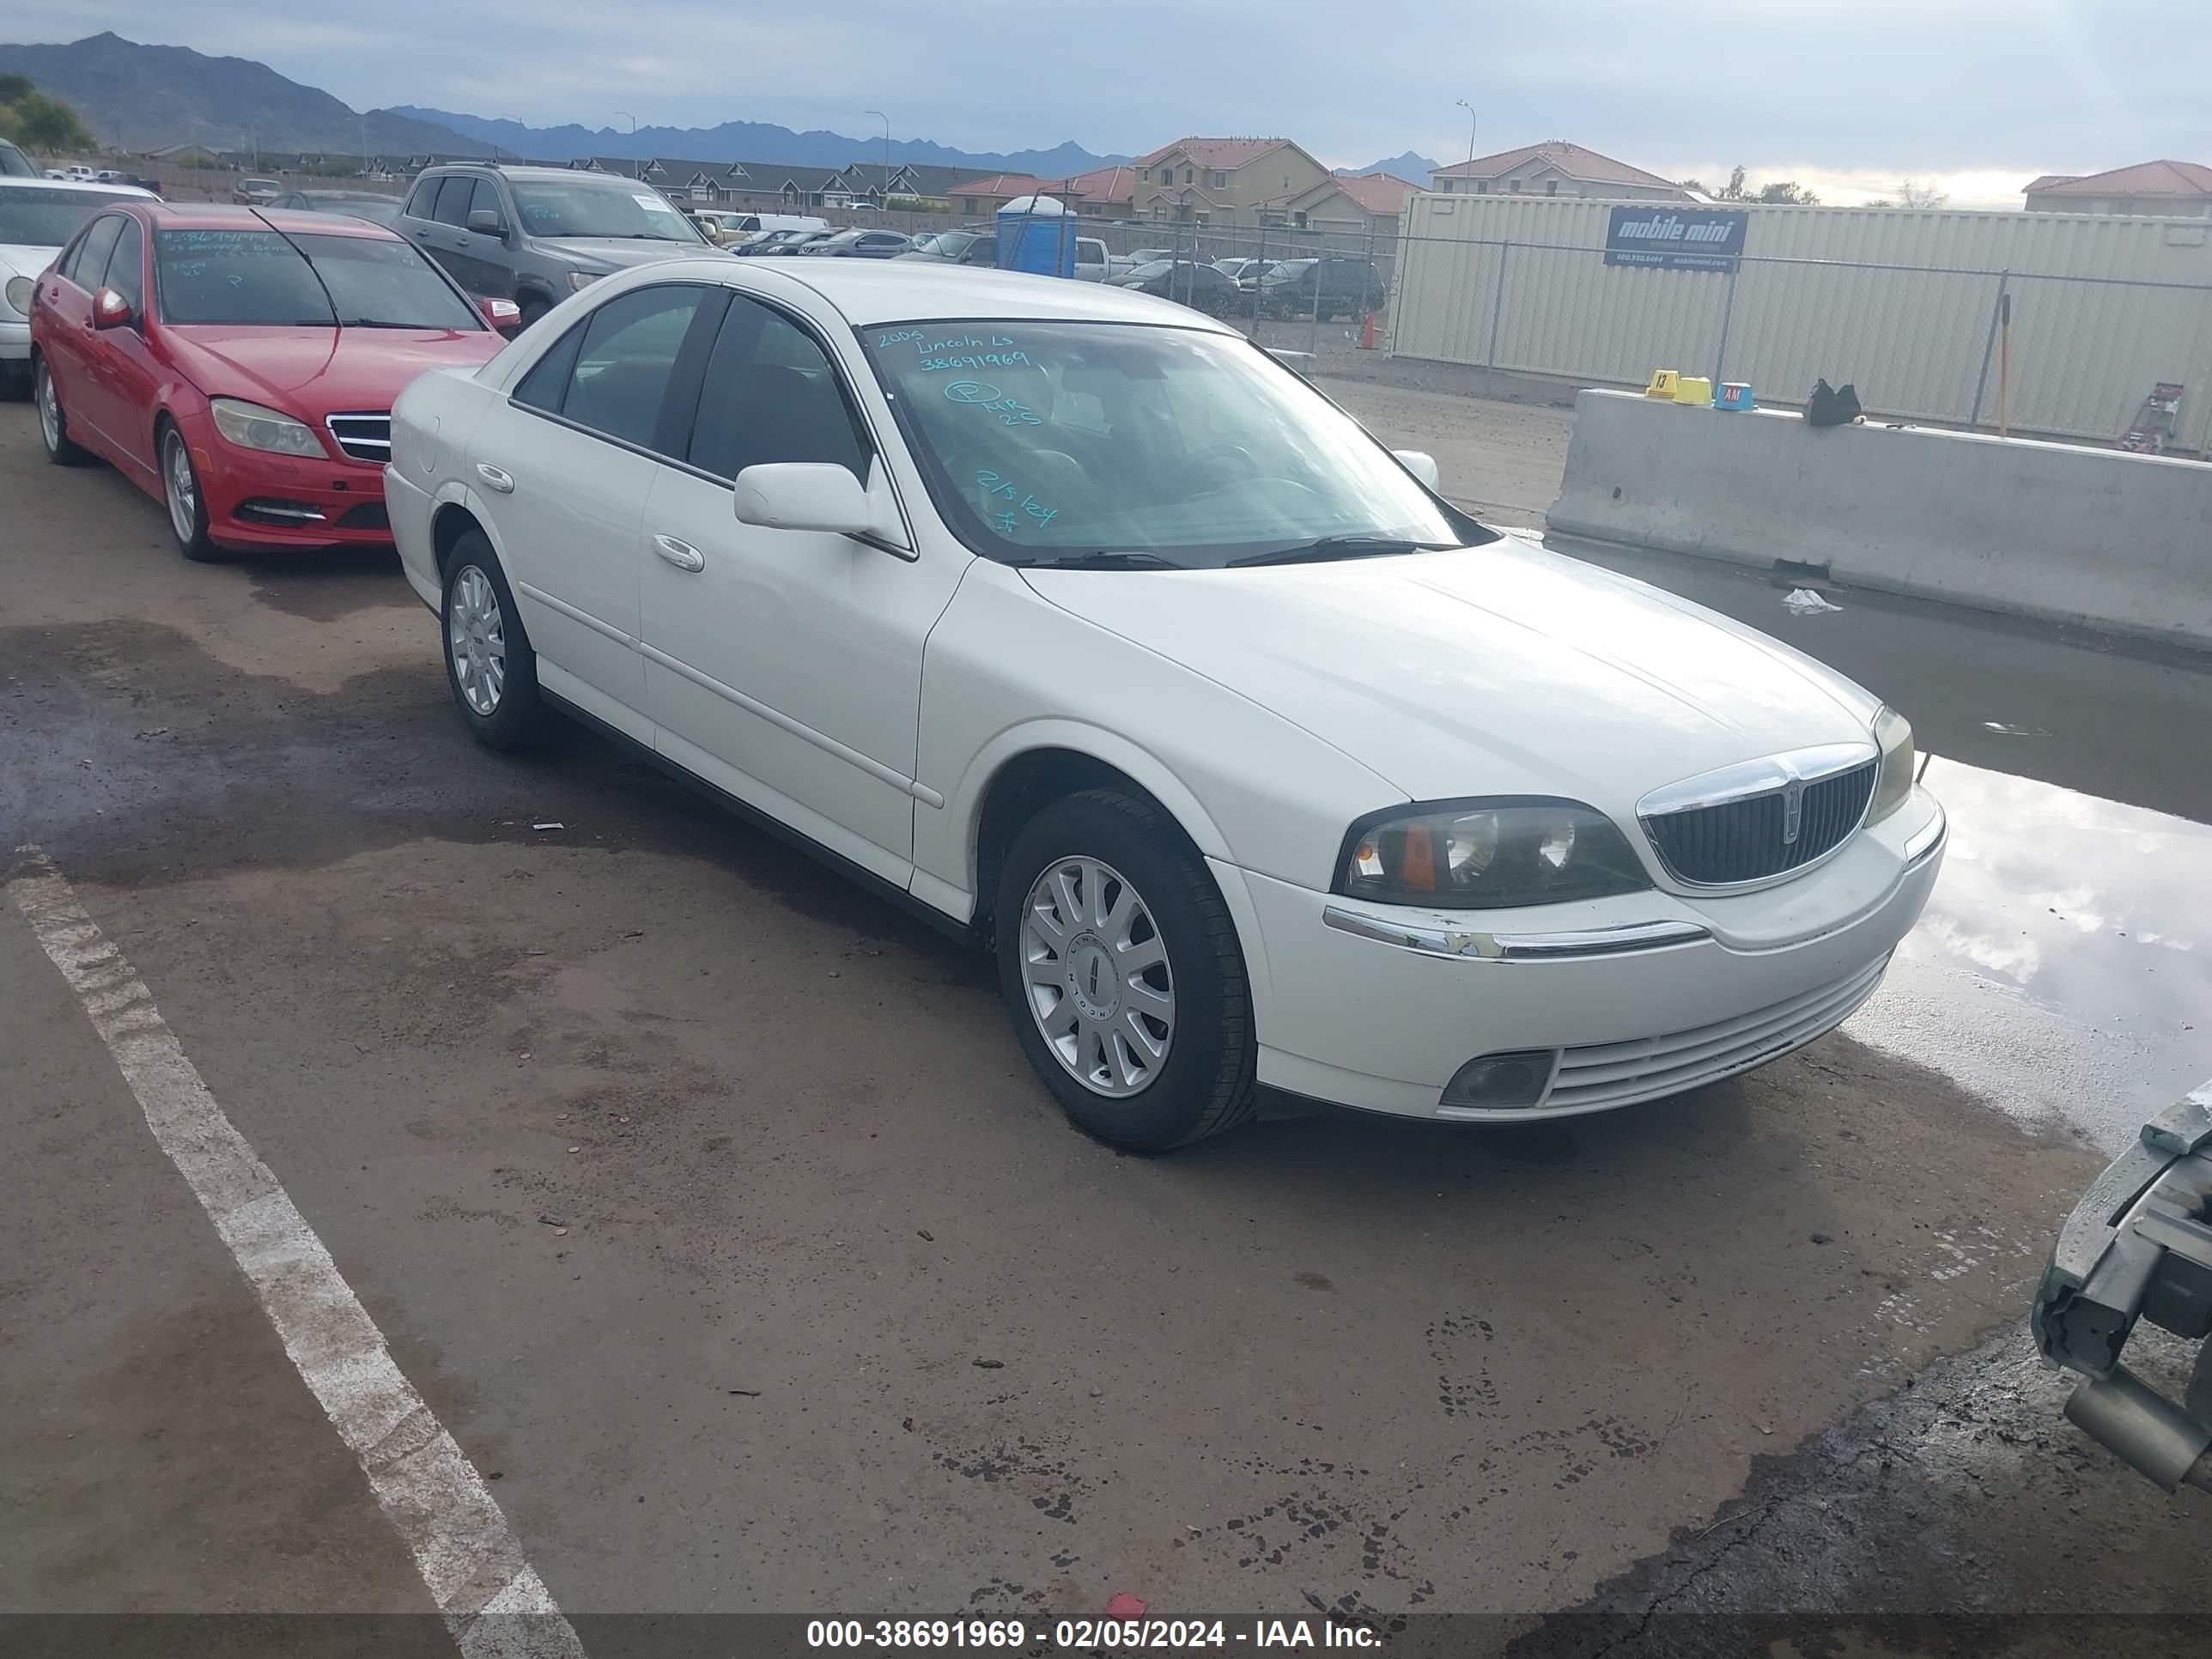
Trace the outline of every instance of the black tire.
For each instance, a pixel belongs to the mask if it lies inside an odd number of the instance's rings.
[[[163,484],[163,501],[173,537],[184,558],[195,562],[210,562],[221,561],[223,553],[209,539],[206,506],[186,441],[174,423],[164,416],[156,428],[156,452]],[[172,468],[180,465],[190,481],[190,514],[179,506]]]
[[[524,295],[518,299],[520,316],[517,334],[527,331],[544,318],[551,307],[551,301],[543,296],[535,295]]]
[[[538,691],[534,656],[507,581],[486,537],[471,529],[459,538],[448,557],[440,611],[441,647],[451,692],[464,724],[477,740],[490,749],[512,752],[531,750],[543,744],[552,726],[551,715]],[[488,711],[472,705],[459,660],[466,651],[455,639],[457,594],[469,594],[471,574],[483,578],[496,604],[504,672]]]
[[[994,939],[1002,994],[1019,1042],[1041,1079],[1079,1127],[1108,1144],[1144,1153],[1163,1152],[1236,1127],[1254,1115],[1255,1048],[1249,982],[1233,921],[1197,850],[1168,815],[1150,799],[1120,788],[1100,787],[1063,798],[1045,806],[1017,834],[1006,858],[996,893]],[[1078,857],[1097,860],[1133,886],[1154,922],[1175,1003],[1165,1059],[1138,1092],[1117,1097],[1096,1091],[1077,1078],[1048,1042],[1031,1005],[1025,927],[1031,889],[1057,864]]]
[[[42,356],[33,366],[34,399],[38,405],[42,445],[51,463],[60,466],[76,467],[91,464],[96,458],[69,438],[66,417]]]

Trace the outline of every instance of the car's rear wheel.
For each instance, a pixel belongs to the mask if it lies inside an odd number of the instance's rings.
[[[487,539],[479,530],[469,530],[458,539],[448,559],[441,611],[449,686],[466,726],[478,741],[497,750],[524,750],[543,741],[550,717],[538,690],[534,653],[523,630],[507,585]]]
[[[39,359],[34,370],[34,392],[43,445],[50,462],[62,466],[82,466],[95,458],[69,438],[66,417],[44,358]]]
[[[193,562],[213,562],[222,556],[209,538],[206,503],[187,443],[179,428],[165,418],[158,429],[158,447],[165,501],[174,536],[183,556]]]
[[[1198,852],[1157,804],[1126,790],[1098,787],[1046,805],[1014,838],[1002,869],[994,913],[1001,989],[1024,1051],[1041,1079],[1078,1126],[1103,1140],[1142,1152],[1159,1152],[1218,1133],[1245,1121],[1254,1112],[1254,1043],[1249,984],[1233,922]]]
[[[546,315],[551,307],[551,302],[542,295],[525,295],[519,299],[518,305],[520,314],[518,332],[526,331],[532,327]]]

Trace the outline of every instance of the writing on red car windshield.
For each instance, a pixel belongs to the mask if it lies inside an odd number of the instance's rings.
[[[194,228],[161,230],[155,236],[156,283],[161,317],[170,324],[263,326],[332,326],[476,331],[486,326],[464,299],[414,248],[395,238],[344,234],[284,234],[273,231]]]

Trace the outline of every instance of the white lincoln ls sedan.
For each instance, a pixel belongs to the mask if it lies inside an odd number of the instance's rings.
[[[418,379],[396,407],[386,501],[410,584],[438,613],[460,717],[487,745],[525,747],[556,714],[584,720],[994,957],[1015,1030],[1039,1076],[1081,1127],[1117,1145],[1157,1152],[1220,1131],[1251,1115],[1257,1089],[1419,1118],[1494,1121],[1584,1112],[1663,1097],[1775,1059],[1833,1028],[1871,994],[1936,881],[1946,820],[1915,779],[1910,726],[1853,684],[1746,627],[1474,521],[1441,498],[1430,458],[1388,451],[1322,394],[1233,331],[1173,303],[1094,284],[891,262],[696,259],[621,272],[572,297],[488,365]]]

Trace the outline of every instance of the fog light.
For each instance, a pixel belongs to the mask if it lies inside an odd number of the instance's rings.
[[[1498,1109],[1533,1106],[1542,1096],[1551,1079],[1557,1057],[1555,1050],[1534,1050],[1485,1055],[1468,1061],[1458,1070],[1443,1091],[1442,1106]]]

